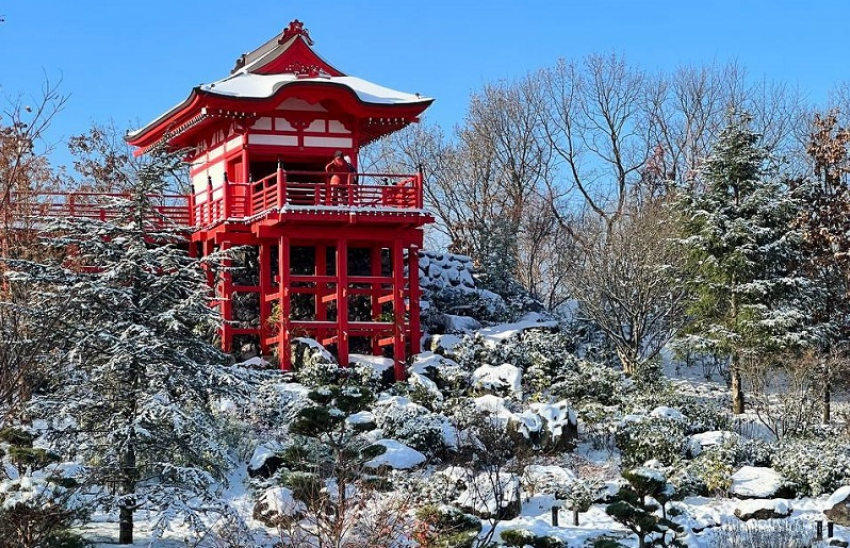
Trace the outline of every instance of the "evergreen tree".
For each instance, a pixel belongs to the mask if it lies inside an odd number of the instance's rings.
[[[315,546],[321,548],[343,546],[372,546],[377,540],[375,532],[364,526],[370,519],[385,520],[380,528],[386,538],[379,539],[389,545],[399,525],[395,518],[380,515],[378,500],[380,490],[387,487],[388,482],[375,475],[375,471],[366,468],[367,462],[385,452],[385,447],[373,443],[364,432],[372,426],[348,420],[351,416],[368,410],[375,401],[374,389],[356,369],[333,368],[327,378],[320,378],[308,395],[309,404],[297,412],[289,428],[293,442],[283,454],[283,468],[279,474],[282,487],[291,490],[294,501],[292,519],[280,522],[281,547]]]
[[[133,543],[133,517],[135,510],[154,510],[158,518],[153,534],[161,534],[175,517],[202,530],[201,509],[216,510],[217,500],[211,490],[229,464],[227,449],[218,442],[220,430],[211,411],[216,396],[232,395],[245,384],[224,366],[226,358],[208,339],[218,319],[211,305],[206,271],[185,251],[186,234],[158,214],[150,196],[159,194],[168,162],[154,162],[144,168],[129,200],[116,200],[112,222],[75,218],[55,219],[42,232],[42,245],[52,250],[50,261],[8,261],[10,283],[24,287],[29,297],[26,310],[34,319],[62,318],[60,339],[43,351],[53,359],[54,384],[33,399],[31,415],[47,419],[51,426],[48,436],[57,451],[87,462],[89,484],[116,488],[102,491],[105,503],[119,512],[119,543]]]
[[[639,548],[645,548],[649,546],[666,547],[678,547],[683,545],[676,535],[682,531],[682,527],[667,518],[665,510],[660,518],[656,513],[660,501],[662,510],[667,501],[672,500],[673,488],[657,470],[640,467],[623,472],[623,477],[629,482],[619,490],[616,501],[606,507],[607,514],[637,535]]]
[[[691,318],[689,343],[700,350],[729,357],[734,413],[743,413],[742,364],[749,359],[760,359],[782,350],[803,346],[811,342],[815,334],[805,325],[811,301],[812,284],[803,276],[793,274],[800,259],[800,232],[791,226],[799,210],[799,204],[780,181],[769,173],[770,156],[766,150],[758,145],[759,136],[748,128],[748,116],[733,116],[721,134],[703,171],[705,189],[702,193],[685,195],[679,203],[684,218],[682,243],[685,247],[692,270],[694,298],[688,309]]]

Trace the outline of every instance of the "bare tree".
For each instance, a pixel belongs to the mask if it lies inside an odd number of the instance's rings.
[[[568,273],[568,282],[581,306],[580,310],[603,330],[615,348],[625,373],[633,374],[644,364],[655,358],[667,342],[674,337],[684,321],[683,310],[687,293],[682,280],[683,264],[681,255],[668,240],[673,231],[673,219],[666,213],[664,203],[653,202],[638,209],[625,210],[619,222],[608,227],[594,216],[586,217],[580,231],[581,245],[577,254],[575,267]]]
[[[27,237],[32,234],[30,223],[38,205],[38,193],[57,189],[59,182],[48,158],[53,146],[45,141],[45,134],[55,117],[65,105],[68,98],[59,92],[59,84],[53,84],[46,79],[39,96],[31,97],[21,95],[4,97],[4,105],[0,114],[0,255],[4,256],[25,251],[27,247]]]

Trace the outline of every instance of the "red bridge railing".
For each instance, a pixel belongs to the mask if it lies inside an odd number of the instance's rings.
[[[37,192],[24,195],[11,195],[7,211],[12,218],[48,216],[57,217],[72,217],[93,219],[108,221],[118,218],[121,213],[115,202],[120,199],[130,199],[130,195],[117,193],[73,192]],[[151,195],[149,197],[154,211],[159,215],[151,215],[154,223],[167,219],[178,226],[190,226],[189,197],[184,195]]]

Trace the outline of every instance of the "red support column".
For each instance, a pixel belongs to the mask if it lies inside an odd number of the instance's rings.
[[[280,282],[279,293],[280,297],[279,306],[280,314],[279,349],[280,367],[284,370],[291,370],[292,365],[291,356],[291,346],[290,319],[291,307],[290,298],[291,294],[290,281],[290,239],[286,236],[281,236],[279,243],[279,272]]]
[[[371,316],[373,322],[381,321],[382,306],[379,300],[381,285],[373,282],[371,285]],[[372,244],[377,247],[372,247],[371,252],[371,276],[376,277],[381,276],[381,246],[377,244]],[[381,355],[380,336],[380,332],[375,331],[371,334],[373,355]]]
[[[337,344],[339,365],[344,367],[348,366],[349,346],[348,289],[348,240],[344,237],[337,240],[337,307],[338,339]]]
[[[315,302],[315,319],[318,321],[327,321],[327,303],[324,299],[327,288],[327,284],[318,280],[316,283]],[[316,276],[325,276],[327,273],[327,247],[323,244],[315,245],[315,269],[314,271]],[[324,329],[318,329],[316,333],[316,339],[320,342],[324,340],[327,336],[327,331]]]
[[[222,274],[221,291],[221,312],[223,321],[222,336],[223,350],[226,352],[232,352],[232,319],[232,300],[233,296],[232,283],[232,275],[229,269],[232,265],[230,259],[226,259],[221,262],[225,270]],[[230,249],[230,242],[222,242],[220,245],[220,251],[226,251]]]
[[[421,292],[419,282],[418,247],[412,246],[408,248],[408,284],[409,288],[408,295],[409,304],[408,307],[410,331],[410,342],[411,354],[417,354],[421,352],[420,298]]]
[[[259,327],[260,349],[261,356],[266,356],[270,353],[266,339],[269,328],[269,322],[271,315],[271,303],[267,301],[267,297],[272,294],[271,261],[271,245],[267,243],[261,242],[259,246],[259,281],[260,285],[259,302],[259,309],[260,323]]]
[[[393,273],[393,316],[394,326],[393,330],[394,342],[395,374],[396,381],[400,381],[406,379],[406,374],[404,362],[406,358],[405,351],[404,328],[405,324],[404,317],[404,266],[402,252],[403,247],[401,239],[394,239],[392,249]]]

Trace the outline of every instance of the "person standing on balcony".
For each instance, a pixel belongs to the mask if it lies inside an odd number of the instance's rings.
[[[333,160],[328,164],[325,169],[328,175],[328,181],[331,188],[328,189],[326,205],[336,205],[342,202],[347,202],[348,194],[346,186],[357,183],[354,174],[357,170],[347,161],[342,151],[338,150],[334,154]]]

